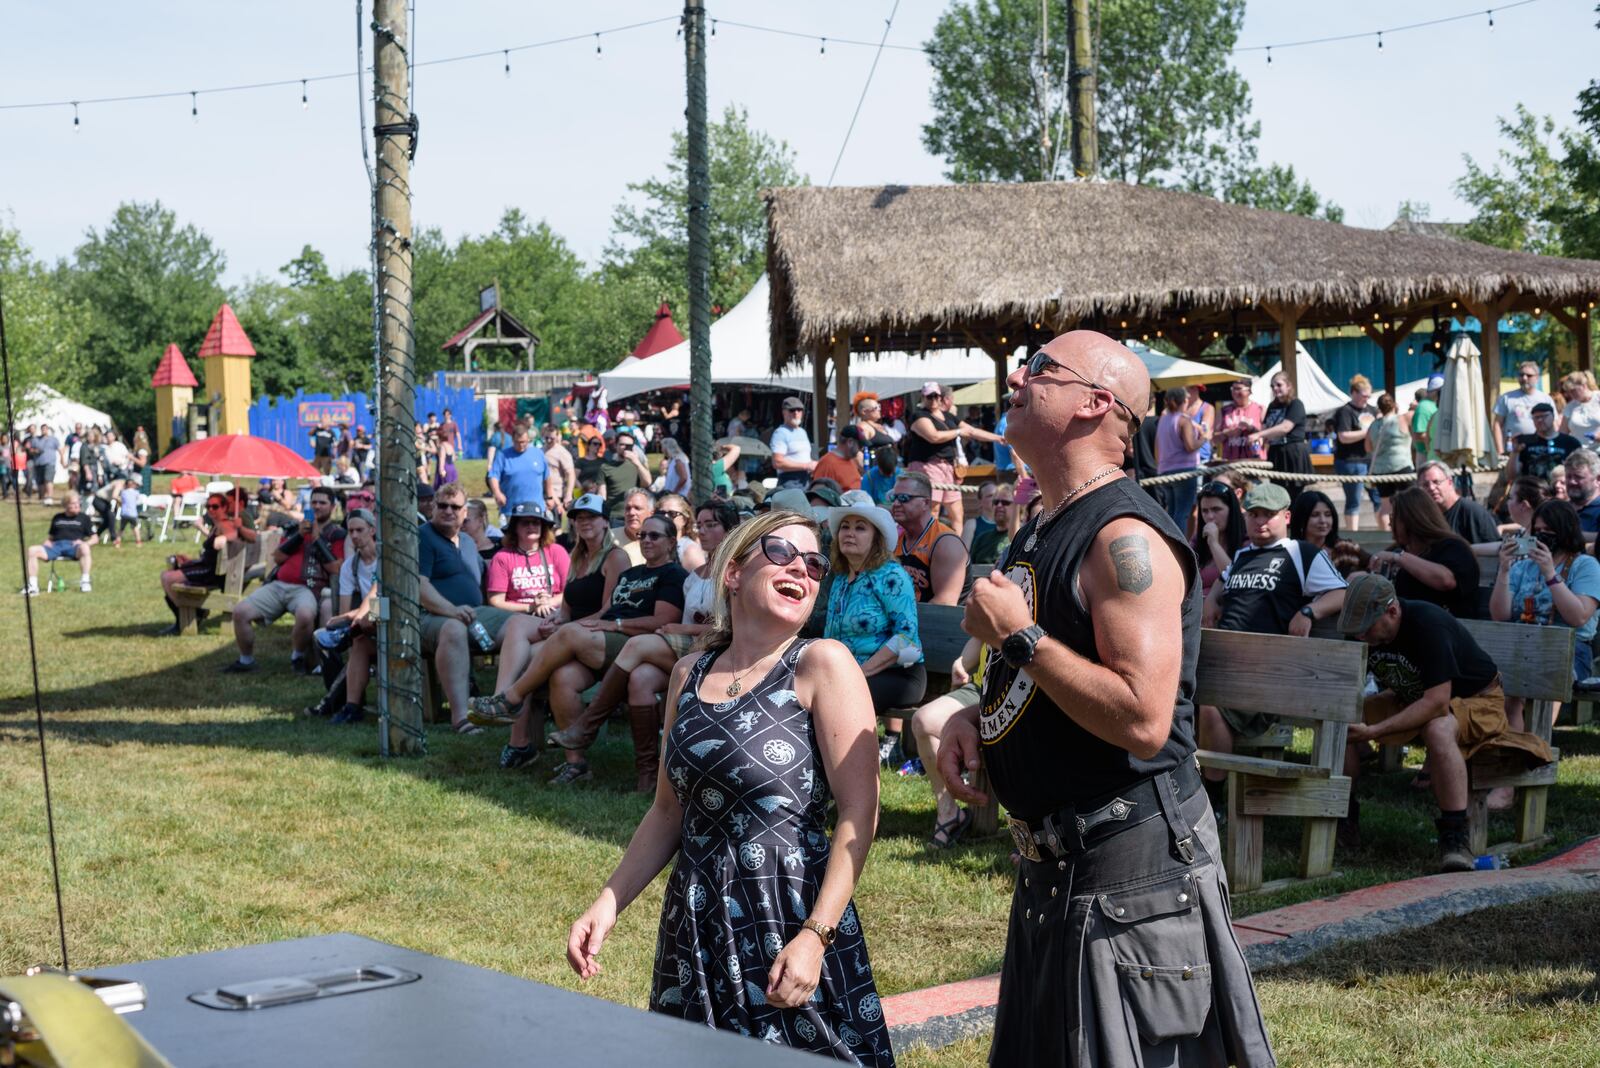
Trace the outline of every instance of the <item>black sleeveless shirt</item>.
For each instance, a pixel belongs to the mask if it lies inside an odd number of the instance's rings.
[[[1193,697],[1200,636],[1201,599],[1194,554],[1166,513],[1133,480],[1122,477],[1070,504],[1046,529],[1032,553],[1025,548],[1038,519],[1018,530],[1001,569],[1022,587],[1038,624],[1052,637],[1098,664],[1091,611],[1079,605],[1074,589],[1077,570],[1102,528],[1118,517],[1134,516],[1153,528],[1170,544],[1186,574],[1186,591],[1181,610],[1182,661],[1170,735],[1162,748],[1151,760],[1141,760],[1088,732],[1054,704],[1023,669],[1020,673],[992,654],[986,673],[980,722],[985,764],[997,798],[1014,815],[1035,820],[1066,806],[1113,793],[1149,775],[1174,769],[1196,752]]]
[[[914,462],[940,461],[953,463],[956,457],[956,439],[941,443],[930,442],[912,429],[908,429],[902,441],[903,458],[907,463]],[[937,429],[944,431],[957,429],[959,422],[952,420],[947,420],[943,414],[936,414],[926,408],[920,408],[912,414],[911,425],[922,418],[928,418]]]

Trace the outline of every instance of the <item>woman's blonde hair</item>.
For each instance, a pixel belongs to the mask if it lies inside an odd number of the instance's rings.
[[[695,511],[683,496],[673,493],[666,493],[655,499],[655,512],[660,513],[675,505],[675,510],[681,512],[684,517],[682,530],[677,531],[677,536],[686,537],[698,543],[699,539]]]
[[[611,529],[607,524],[597,547],[591,556],[587,544],[573,526],[574,545],[570,557],[570,573],[577,577],[584,577],[599,569],[617,545]]]
[[[1583,370],[1575,370],[1563,376],[1560,381],[1559,388],[1564,394],[1574,390],[1580,385],[1592,390],[1598,389],[1595,378],[1591,372]]]
[[[732,625],[726,578],[729,568],[734,564],[742,561],[753,551],[758,551],[762,537],[788,526],[800,526],[810,530],[820,543],[820,528],[813,518],[785,509],[775,509],[742,522],[726,536],[712,560],[709,576],[715,590],[710,628],[695,644],[695,650],[722,650],[732,643]]]

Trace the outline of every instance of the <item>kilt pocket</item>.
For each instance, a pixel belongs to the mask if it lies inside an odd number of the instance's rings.
[[[1099,894],[1095,900],[1103,915],[1121,990],[1141,1038],[1149,1045],[1202,1034],[1212,1005],[1212,976],[1206,945],[1205,924],[1188,871],[1163,881],[1130,890]]]

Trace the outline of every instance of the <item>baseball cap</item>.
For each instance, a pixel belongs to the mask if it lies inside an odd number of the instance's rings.
[[[419,482],[417,489],[416,496],[418,501],[431,500],[435,495],[433,486],[427,483]]]
[[[805,404],[796,396],[785,397],[781,404],[784,411],[797,410],[805,410]]]
[[[764,501],[772,508],[783,509],[807,516],[812,514],[812,507],[804,491],[797,488],[786,488],[768,495]]]
[[[1264,509],[1276,512],[1290,507],[1291,499],[1286,489],[1279,485],[1269,482],[1261,482],[1250,488],[1243,498],[1242,505],[1245,511],[1256,509]]]
[[[502,517],[509,520],[521,518],[534,518],[539,520],[543,523],[553,525],[555,521],[542,502],[531,500],[525,500],[516,503],[502,513]]]
[[[1338,630],[1347,635],[1358,635],[1368,630],[1396,599],[1395,588],[1388,579],[1378,574],[1370,572],[1359,576],[1349,585],[1338,621]]]
[[[927,381],[923,384],[921,392],[923,396],[929,396],[942,394],[940,384],[934,381]]]
[[[1425,385],[1425,389],[1430,392],[1443,389],[1444,381],[1444,376],[1441,374],[1434,374],[1429,376]]]
[[[590,493],[579,496],[568,509],[569,514],[575,514],[579,512],[586,512],[602,516],[607,514],[605,499],[597,494]]]
[[[830,507],[838,507],[842,502],[840,493],[835,484],[831,485],[832,480],[823,479],[812,483],[806,491],[808,499],[817,498]]]

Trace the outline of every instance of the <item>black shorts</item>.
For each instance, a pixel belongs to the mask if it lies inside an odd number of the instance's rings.
[[[881,716],[898,709],[913,709],[921,705],[926,689],[927,678],[925,664],[920,662],[909,667],[893,666],[868,677],[866,681],[872,697],[875,713]]]

